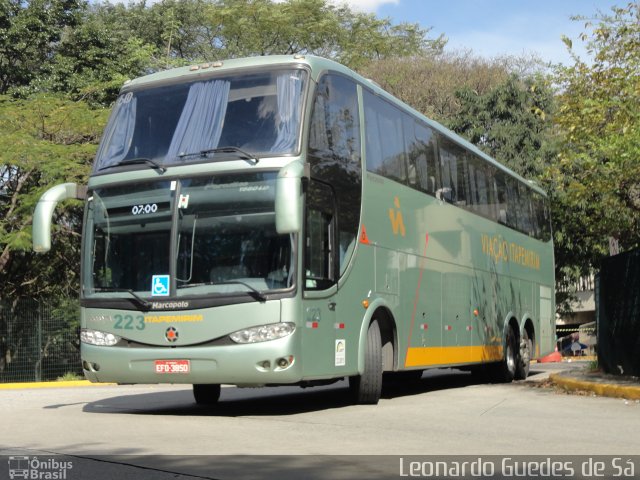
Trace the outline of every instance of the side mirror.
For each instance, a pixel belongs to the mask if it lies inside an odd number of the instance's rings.
[[[275,210],[276,231],[281,234],[299,233],[302,229],[302,217],[301,213],[302,197],[302,178],[309,178],[309,165],[298,160],[296,160],[283,167],[278,174],[276,181]]]
[[[74,183],[64,183],[56,186],[48,190],[42,195],[37,204],[35,210],[32,223],[32,233],[33,251],[39,253],[44,253],[50,250],[51,246],[51,223],[53,213],[58,202],[68,199],[82,199],[86,198],[86,187],[79,186]]]

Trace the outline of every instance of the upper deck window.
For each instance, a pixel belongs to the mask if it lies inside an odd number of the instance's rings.
[[[200,151],[225,147],[236,147],[257,156],[274,156],[297,153],[305,86],[307,75],[304,70],[276,70],[213,78],[141,89],[123,93],[117,100],[104,134],[94,167],[94,172],[134,159],[147,159],[164,166],[178,165],[203,160]]]

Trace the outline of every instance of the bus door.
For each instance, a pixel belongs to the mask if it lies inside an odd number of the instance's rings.
[[[335,337],[337,278],[336,212],[335,196],[332,188],[327,184],[312,179],[308,185],[306,196],[306,219],[304,239],[304,270],[303,281],[304,285],[303,302],[304,327],[303,342],[304,358],[303,369],[305,377],[320,376],[330,374],[335,371],[336,361],[336,352]]]

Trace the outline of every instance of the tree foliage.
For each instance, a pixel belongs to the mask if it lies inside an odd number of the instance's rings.
[[[64,182],[85,183],[110,104],[126,79],[168,67],[207,60],[253,55],[311,53],[333,58],[355,67],[371,60],[439,51],[444,43],[442,39],[428,39],[426,31],[413,24],[395,25],[389,20],[335,6],[326,0],[288,0],[277,3],[266,0],[167,0],[156,3],[89,3],[83,0],[0,0],[0,301],[24,298],[66,298],[78,291],[79,240],[82,218],[79,202],[69,202],[56,208],[53,250],[44,256],[31,253],[31,219],[37,199],[49,187]]]
[[[102,3],[79,0],[0,0],[0,299],[27,296],[68,295],[77,288],[80,206],[71,202],[56,210],[56,240],[51,254],[36,257],[30,251],[30,220],[37,197],[48,187],[67,180],[84,183],[109,106],[125,79],[172,66],[242,56],[276,54],[315,54],[335,59],[361,72],[424,114],[450,127],[523,175],[540,180],[552,197],[557,263],[563,274],[589,271],[606,252],[607,237],[616,236],[624,249],[640,244],[640,162],[640,20],[637,2],[617,8],[587,24],[583,38],[591,58],[583,61],[575,54],[572,66],[558,68],[552,81],[536,73],[538,61],[519,58],[482,59],[466,52],[443,53],[444,38],[429,38],[429,31],[410,23],[399,24],[323,0],[165,0],[161,2]]]
[[[585,22],[586,32],[580,38],[586,43],[589,59],[583,60],[574,53],[572,66],[558,68],[557,77],[561,90],[558,99],[560,106],[556,121],[562,136],[562,146],[558,159],[547,171],[547,182],[556,197],[554,214],[562,227],[556,234],[556,248],[558,261],[565,265],[567,275],[583,274],[598,266],[601,257],[608,254],[608,237],[619,239],[622,250],[640,246],[640,119],[640,4],[633,2],[624,7],[613,8],[611,14],[600,14],[594,20]],[[565,42],[571,50],[571,41],[565,38]]]
[[[325,0],[288,0],[278,3],[269,0],[166,0],[149,6],[139,3],[127,6],[103,4],[96,8],[95,15],[102,23],[115,25],[129,34],[137,36],[143,43],[154,46],[159,64],[165,66],[246,56],[284,54],[312,54],[332,58],[355,69],[373,59],[400,57],[441,50],[444,44],[443,38],[427,39],[428,31],[408,23],[394,24],[388,19],[381,19],[372,14],[355,12],[346,6],[337,6]]]
[[[23,297],[70,296],[77,288],[79,249],[79,235],[82,217],[81,206],[76,203],[63,204],[56,210],[54,247],[49,255],[36,255],[31,252],[31,218],[37,201],[44,190],[55,184],[70,181],[86,183],[90,163],[95,152],[96,145],[107,115],[106,109],[94,109],[83,102],[74,102],[59,96],[42,94],[25,100],[0,96],[0,123],[2,130],[0,137],[0,231],[0,300]]]
[[[0,94],[6,93],[9,89],[27,86],[47,70],[47,62],[51,57],[65,29],[73,27],[78,24],[85,1],[77,0],[33,0],[26,2],[19,0],[0,0]]]
[[[482,95],[507,78],[509,74],[509,61],[505,59],[488,60],[476,56],[469,52],[433,53],[417,57],[393,58],[370,62],[359,70],[362,75],[373,80],[383,88],[428,117],[443,123],[452,119],[460,112],[460,104],[455,94],[459,89],[466,88]]]
[[[468,87],[464,87],[455,93],[460,106],[459,112],[447,122],[449,127],[524,177],[533,180],[540,179],[545,170],[554,158],[557,146],[554,141],[551,120],[555,107],[553,92],[548,80],[542,76],[519,79],[516,75],[512,75],[482,95]]]
[[[537,59],[507,57],[491,59],[477,57],[467,52],[456,52],[419,58],[409,58],[371,62],[361,72],[420,112],[453,130],[492,156],[527,178],[539,179],[556,154],[552,121],[555,109],[554,91],[551,78],[543,74]]]

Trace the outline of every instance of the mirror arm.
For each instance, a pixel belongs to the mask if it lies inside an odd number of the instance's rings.
[[[39,200],[36,206],[33,218],[32,227],[33,252],[44,253],[49,251],[51,247],[51,225],[53,213],[58,202],[68,199],[78,199],[82,200],[86,199],[87,193],[87,186],[78,186],[76,183],[64,183],[51,188],[44,193]]]

